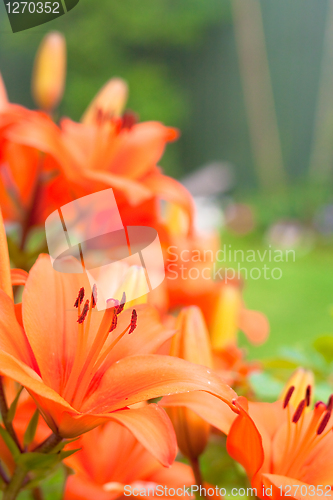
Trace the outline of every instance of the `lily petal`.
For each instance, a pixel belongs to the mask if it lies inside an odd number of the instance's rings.
[[[53,270],[49,255],[40,255],[37,261],[31,270],[23,294],[23,320],[27,336],[37,361],[44,382],[58,392],[61,390],[66,369],[66,365],[70,366],[74,358],[76,347],[76,341],[78,333],[77,322],[77,311],[74,307],[74,302],[80,287],[85,286],[86,293],[91,290],[88,280],[84,274],[69,274],[59,273]]]
[[[176,438],[172,424],[165,411],[155,404],[150,404],[142,408],[119,411],[110,414],[109,418],[118,422],[128,428],[132,434],[136,437],[141,444],[166,467],[170,466],[174,462],[177,452],[177,443]]]
[[[195,391],[190,393],[178,394],[163,397],[158,404],[163,407],[185,407],[190,409],[210,424],[220,430],[227,435],[229,432],[232,424],[237,416],[225,403],[214,396],[202,391]]]
[[[25,271],[21,269],[11,269],[10,273],[11,275],[11,281],[13,286],[25,285],[26,282],[28,277],[28,273]]]
[[[262,313],[258,311],[250,310],[244,308],[240,311],[239,322],[239,327],[246,335],[250,341],[254,344],[260,344],[264,343],[267,339],[269,334],[270,328],[268,320],[266,316]]]
[[[246,404],[247,402],[245,398],[238,398],[236,405],[240,412],[231,427],[227,440],[227,449],[230,456],[240,463],[245,469],[250,479],[256,474],[263,464],[264,458],[264,454],[261,436],[256,427],[253,421],[247,412]]]
[[[231,407],[233,399],[237,397],[235,392],[217,376],[202,366],[193,364],[176,357],[156,355],[143,355],[139,356],[129,356],[118,361],[109,368],[100,382],[99,386],[93,394],[84,401],[82,411],[93,411],[97,413],[116,410],[135,403],[161,396],[198,390],[206,391],[217,396]]]
[[[263,474],[262,477],[264,485],[266,489],[272,486],[272,496],[270,496],[273,500],[277,500],[286,497],[294,498],[298,500],[318,500],[324,495],[313,494],[315,495],[310,494],[309,484],[305,483],[294,478],[273,474]],[[322,488],[323,493],[325,491],[324,486]],[[301,494],[301,492],[305,493],[305,495]],[[302,485],[305,488],[301,489]]]

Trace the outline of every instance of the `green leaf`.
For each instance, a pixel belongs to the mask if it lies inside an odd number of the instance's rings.
[[[314,349],[318,352],[323,356],[327,363],[329,363],[333,362],[333,335],[325,335],[316,339],[313,344]]]
[[[62,450],[67,445],[78,440],[80,438],[78,437],[75,438],[61,441],[52,451],[52,453],[56,453]]]
[[[81,448],[77,448],[77,449],[68,450],[61,452],[58,454],[62,461],[70,456],[81,450]]]
[[[14,400],[9,408],[7,416],[7,420],[8,422],[12,422],[14,418],[16,411],[18,401],[20,396],[23,389],[23,387],[21,387],[16,396]]]
[[[24,446],[28,446],[33,440],[34,439],[38,423],[39,417],[39,410],[37,409],[34,413],[33,417],[32,417],[26,430],[24,435],[24,439],[23,442]]]
[[[16,463],[22,467],[23,467],[28,471],[38,471],[52,468],[56,465],[61,461],[61,457],[57,454],[46,454],[35,452],[22,453],[16,460]]]
[[[20,451],[17,446],[13,439],[9,434],[5,428],[3,428],[0,424],[0,436],[2,437],[11,453],[15,461],[16,461],[19,456],[20,458]]]

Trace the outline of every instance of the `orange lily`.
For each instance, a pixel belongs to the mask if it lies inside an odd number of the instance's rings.
[[[157,461],[127,429],[114,422],[110,422],[95,429],[81,437],[79,441],[74,443],[75,448],[80,448],[79,452],[69,458],[66,462],[76,473],[68,477],[63,500],[90,500],[94,498],[100,500],[113,500],[126,497],[136,488],[135,494],[141,489],[150,490],[150,495],[157,486],[184,490],[184,486],[189,486],[194,483],[193,475],[190,467],[182,463],[175,462],[167,470]],[[159,494],[162,499],[168,496]]]
[[[95,427],[106,420],[115,420],[128,427],[139,440],[164,464],[171,464],[176,454],[176,443],[171,423],[162,409],[152,404],[140,409],[128,409],[133,404],[170,393],[197,390],[204,390],[216,395],[231,406],[235,393],[216,377],[208,373],[206,369],[179,359],[151,354],[174,333],[161,325],[155,311],[145,306],[138,306],[138,327],[132,335],[125,334],[135,329],[137,316],[134,310],[129,309],[120,314],[122,308],[114,302],[104,312],[94,309],[95,299],[93,295],[83,304],[84,288],[89,291],[89,282],[85,275],[67,275],[53,270],[49,256],[41,255],[30,272],[25,284],[22,303],[15,307],[11,295],[9,261],[3,227],[0,239],[0,266],[4,277],[1,284],[3,288],[0,292],[0,373],[17,381],[26,388],[35,401],[42,415],[53,432],[63,437],[77,436]]]
[[[24,119],[33,119],[37,113],[26,109],[20,106],[9,103],[3,81],[0,74],[0,196],[2,212],[5,220],[14,221],[23,221],[30,209],[36,186],[38,167],[38,152],[34,149],[26,145],[15,143],[8,139],[6,135],[11,127]]]
[[[89,109],[88,118],[83,123],[76,123],[69,119],[62,119],[59,128],[48,116],[40,114],[28,115],[5,131],[4,138],[12,144],[28,146],[44,153],[42,174],[39,178],[38,197],[32,220],[33,224],[42,223],[52,211],[72,200],[109,187],[113,188],[124,225],[133,225],[137,224],[157,226],[161,221],[158,199],[166,199],[183,207],[192,219],[193,205],[191,196],[185,188],[175,180],[162,174],[156,165],[163,153],[167,142],[174,141],[178,136],[177,130],[165,126],[158,122],[135,123],[131,115],[125,114],[121,119],[109,114],[110,109],[113,110],[114,103],[109,101],[109,93],[107,87]],[[114,79],[107,84],[114,89]],[[103,97],[108,102],[107,107],[103,106]]]
[[[290,401],[296,386],[290,386],[286,393],[284,400],[273,403],[248,403],[245,398],[239,398],[236,403],[240,413],[232,424],[227,440],[227,448],[230,455],[244,467],[251,482],[252,487],[256,489],[258,497],[266,500],[270,497],[276,500],[286,496],[300,500],[313,498],[318,499],[328,491],[330,496],[333,482],[332,460],[333,456],[333,420],[332,416],[333,400],[332,395],[327,404],[319,402],[314,409],[309,410],[311,391],[311,385],[307,387],[295,409]]]

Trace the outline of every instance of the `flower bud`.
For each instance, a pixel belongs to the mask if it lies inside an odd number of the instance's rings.
[[[206,366],[212,368],[212,358],[208,331],[201,311],[197,306],[192,306],[182,310],[177,319],[176,324],[177,332],[173,338],[172,341],[170,354],[194,363]],[[184,455],[191,459],[195,459],[203,453],[208,441],[210,430],[210,425],[190,409],[183,407],[172,407],[167,409],[169,415],[173,423],[177,438],[179,448]]]
[[[236,343],[240,313],[242,306],[242,298],[239,286],[232,283],[228,284],[221,284],[219,295],[215,307],[215,311],[213,317],[211,333],[211,339],[213,350],[221,350],[227,346]]]
[[[32,92],[34,100],[40,109],[50,112],[58,105],[63,95],[65,85],[66,71],[66,44],[64,36],[58,32],[54,31],[47,34],[42,41],[37,52],[34,65],[32,81]]]
[[[111,78],[102,88],[95,97],[85,112],[81,120],[84,124],[95,124],[99,119],[102,120],[121,116],[125,107],[128,97],[128,86],[126,82],[120,78]]]

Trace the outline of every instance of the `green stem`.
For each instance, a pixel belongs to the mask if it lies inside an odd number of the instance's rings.
[[[21,468],[17,466],[12,477],[10,482],[4,491],[3,495],[2,500],[15,500],[20,491],[21,488],[27,473],[26,470]]]
[[[200,489],[205,487],[204,486],[203,479],[202,475],[198,458],[192,458],[190,459],[191,465],[195,479],[196,484],[199,488],[199,496],[205,498],[205,495],[200,495]]]
[[[19,450],[22,451],[21,446],[15,432],[11,422],[9,421],[8,420],[8,408],[5,395],[2,379],[1,375],[0,377],[0,410],[2,417],[3,422],[5,427],[7,431],[14,441]]]
[[[34,500],[44,500],[43,492],[42,492],[41,488],[37,487],[32,490],[32,496]]]
[[[56,434],[53,433],[32,451],[40,453],[44,453],[46,454],[50,452],[61,442],[63,438],[60,436]]]

